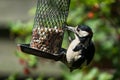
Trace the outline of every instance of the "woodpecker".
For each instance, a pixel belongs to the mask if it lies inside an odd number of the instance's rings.
[[[93,34],[92,30],[89,26],[85,25],[77,25],[79,26],[75,27],[66,26],[66,29],[72,31],[74,33],[75,37],[75,38],[70,44],[67,50],[66,54],[66,58],[67,64],[70,69],[70,71],[73,71],[75,69],[82,68],[82,65],[85,64],[87,65],[90,64],[90,63],[94,56],[95,51],[95,47],[92,41]]]

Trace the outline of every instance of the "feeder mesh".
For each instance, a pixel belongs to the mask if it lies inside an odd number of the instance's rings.
[[[38,0],[36,12],[34,23],[33,31],[32,35],[32,39],[30,45],[33,48],[39,49],[39,50],[50,53],[54,54],[58,53],[61,47],[63,36],[64,33],[63,28],[65,26],[64,22],[65,23],[67,18],[69,9],[70,1],[71,0]]]
[[[51,28],[56,26],[57,27],[62,28],[64,23],[65,23],[67,18],[69,9],[69,5],[70,1],[68,0],[38,0],[37,8],[36,13],[34,25],[34,27],[46,27]]]

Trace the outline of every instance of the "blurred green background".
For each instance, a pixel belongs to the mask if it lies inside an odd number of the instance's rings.
[[[69,71],[67,67],[63,64],[59,62],[55,62],[53,61],[40,58],[30,55],[25,54],[21,52],[17,51],[16,47],[17,43],[30,43],[31,36],[36,8],[36,4],[37,0],[6,0],[0,0],[0,33],[1,31],[0,38],[0,79],[13,80],[22,80],[20,79],[29,80],[120,80],[120,48],[120,5],[120,0],[71,0],[70,8],[68,17],[67,22],[70,25],[75,26],[79,24],[85,24],[91,27],[93,31],[94,34],[93,39],[96,49],[95,55],[93,60],[89,66],[80,70],[76,70],[71,73]],[[67,48],[68,44],[68,43],[65,42],[68,40],[68,35],[69,34],[65,33],[62,47]]]

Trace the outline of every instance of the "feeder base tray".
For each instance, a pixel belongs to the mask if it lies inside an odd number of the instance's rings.
[[[19,50],[25,53],[33,55],[40,57],[41,57],[54,60],[57,61],[61,61],[61,60],[65,54],[66,53],[66,49],[61,48],[60,53],[58,54],[50,54],[46,52],[41,51],[36,49],[31,48],[30,45],[31,44],[18,44],[17,46],[18,50]]]

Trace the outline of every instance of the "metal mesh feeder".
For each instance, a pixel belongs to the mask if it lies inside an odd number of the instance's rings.
[[[65,23],[67,18],[69,7],[69,0],[38,0],[37,8],[36,13],[34,24],[34,27],[32,33],[32,37],[30,45],[31,48],[34,48],[39,50],[45,52],[53,54],[57,54],[59,51],[61,47],[63,36],[64,32],[63,29],[65,25],[64,23]]]
[[[18,44],[18,49],[25,53],[30,54],[41,57],[49,59],[57,60],[57,61],[61,59],[61,58],[65,56],[64,55],[60,55],[64,52],[66,52],[66,49],[61,48],[62,41],[64,33],[64,27],[67,25],[65,25],[68,14],[70,2],[70,0],[38,0],[37,5],[36,13],[34,21],[34,26],[32,32],[32,36],[30,44]]]

